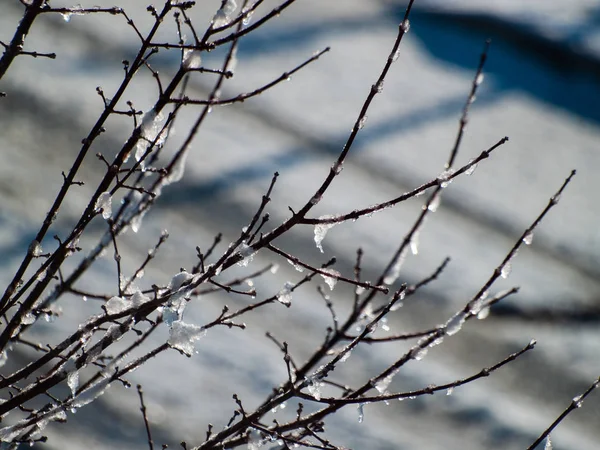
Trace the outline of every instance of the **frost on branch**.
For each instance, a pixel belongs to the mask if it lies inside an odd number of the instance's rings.
[[[187,324],[180,320],[172,322],[169,332],[169,338],[167,342],[171,347],[180,351],[188,356],[192,356],[194,349],[194,342],[200,339],[206,334],[206,330],[202,327],[190,324]]]
[[[163,319],[167,325],[171,325],[175,321],[181,320],[188,299],[192,290],[183,285],[193,280],[194,276],[186,271],[182,271],[174,276],[168,286],[168,289],[171,293],[168,305],[163,311]]]
[[[335,223],[321,223],[314,226],[314,240],[318,249],[323,253],[324,251],[322,247],[322,242],[326,235],[329,230],[337,224]],[[320,217],[319,216],[319,220],[326,219],[331,219],[335,217],[331,215],[324,215]]]
[[[183,55],[183,60],[182,62],[183,68],[187,70],[200,68],[201,64],[201,52],[197,50],[189,49],[185,49]]]
[[[102,210],[102,217],[107,221],[112,215],[112,195],[108,192],[103,192],[98,198],[95,205],[95,210],[97,211]]]

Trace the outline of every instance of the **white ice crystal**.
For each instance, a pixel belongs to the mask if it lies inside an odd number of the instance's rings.
[[[329,230],[337,224],[335,223],[321,223],[315,225],[314,230],[314,240],[318,249],[323,253],[324,251],[322,247],[322,242],[326,235]],[[321,220],[324,219],[330,219],[335,217],[331,215],[324,215],[318,218]]]
[[[292,291],[291,291],[294,286],[294,284],[288,281],[284,285],[283,289],[277,294],[277,300],[281,303],[287,306],[291,305],[292,297]]]
[[[200,68],[201,64],[201,52],[197,50],[189,49],[185,49],[183,54],[183,58],[182,62],[183,68],[187,70]]]
[[[105,307],[108,314],[117,314],[123,312],[131,306],[130,302],[124,298],[118,296],[114,296],[106,302]]]
[[[95,205],[95,210],[98,211],[102,208],[102,217],[107,221],[112,215],[112,195],[108,192],[103,192],[98,198]]]
[[[219,28],[226,25],[230,23],[231,19],[231,15],[234,13],[237,8],[236,0],[226,0],[224,4],[217,12],[213,18],[213,28]]]
[[[464,312],[461,311],[451,318],[448,321],[445,326],[445,331],[447,335],[453,335],[459,332],[466,320],[466,316]]]
[[[528,232],[523,238],[523,242],[527,245],[531,245],[533,238],[533,234],[532,232]]]
[[[73,396],[75,396],[77,390],[79,386],[79,372],[77,371],[72,371],[67,377],[67,383],[70,389]]]
[[[179,350],[188,356],[192,355],[194,351],[194,343],[206,334],[206,330],[202,327],[191,324],[187,324],[180,320],[172,322],[169,332],[169,338],[167,342],[172,348]]]
[[[330,276],[320,273],[321,276],[330,289],[331,290],[333,290],[338,281],[337,277],[341,276],[340,272],[337,271],[333,269],[322,269],[323,273],[324,272],[332,276]]]

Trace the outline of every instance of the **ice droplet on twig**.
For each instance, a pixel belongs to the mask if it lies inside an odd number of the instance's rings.
[[[321,273],[320,274],[323,279],[324,279],[325,283],[329,286],[330,290],[333,290],[338,280],[336,277],[340,277],[341,273],[333,269],[322,269],[322,271],[327,273],[331,275],[332,276],[325,275]]]
[[[197,50],[191,49],[185,49],[183,53],[183,57],[182,64],[183,68],[187,70],[196,69],[200,68],[201,64],[201,52]]]
[[[461,311],[448,320],[445,326],[445,330],[446,334],[451,336],[459,332],[465,322],[466,318],[465,313]]]
[[[441,188],[445,188],[451,183],[453,179],[451,177],[454,173],[454,169],[448,169],[444,171],[438,176],[439,183]]]
[[[112,195],[108,192],[102,192],[98,198],[95,205],[95,210],[97,211],[102,210],[102,217],[107,221],[112,215]]]
[[[322,242],[326,235],[329,230],[337,224],[335,223],[320,223],[315,225],[314,230],[314,240],[318,249],[323,253],[324,251],[322,247]],[[318,218],[319,220],[326,219],[331,219],[335,217],[331,215],[323,215]]]
[[[217,12],[213,18],[213,28],[219,28],[228,24],[231,22],[231,16],[235,11],[237,9],[237,5],[235,0],[226,0],[224,4]]]
[[[30,245],[29,248],[29,253],[34,257],[38,257],[43,254],[43,250],[40,244],[37,240],[33,240]]]
[[[79,386],[79,372],[76,370],[68,374],[67,381],[67,383],[70,389],[73,396],[75,396],[77,390]]]
[[[303,270],[305,269],[301,266],[297,264],[293,261],[289,259],[288,258],[288,263],[292,265],[296,271],[301,272],[305,271]]]
[[[507,262],[502,266],[501,271],[501,276],[503,279],[507,279],[508,278],[510,274],[512,269],[512,265],[510,261]]]
[[[478,86],[482,84],[484,80],[485,77],[483,73],[479,73],[477,77],[476,76],[475,85]]]
[[[545,446],[544,445],[544,450],[552,450],[553,448],[550,436],[549,434],[546,439]]]
[[[107,314],[118,314],[127,309],[131,306],[130,302],[123,298],[118,296],[114,296],[106,302],[105,307]]]
[[[485,306],[481,308],[481,309],[477,314],[477,319],[482,320],[486,319],[489,316],[490,312],[490,306]]]
[[[531,232],[526,233],[526,234],[523,238],[523,242],[527,245],[531,245],[533,238],[533,232],[529,231]]]
[[[240,249],[239,253],[242,258],[237,264],[238,265],[243,267],[247,267],[249,263],[253,260],[254,255],[257,251],[252,248],[252,246],[248,246],[244,241],[241,245],[241,249]]]
[[[407,19],[406,19],[402,22],[401,26],[404,33],[408,33],[410,29],[410,21]]]
[[[441,196],[439,195],[435,195],[427,207],[430,212],[436,212],[441,202]]]
[[[290,306],[291,305],[292,297],[292,289],[294,286],[294,284],[288,281],[284,284],[284,285],[283,289],[279,291],[279,292],[276,297],[279,302],[286,306]]]
[[[454,387],[449,387],[446,392],[447,397],[452,395],[454,391]]]
[[[179,350],[188,356],[192,356],[194,349],[194,343],[200,339],[206,334],[206,330],[202,327],[191,324],[187,324],[180,320],[173,322],[169,330],[169,338],[167,342],[172,348]]]
[[[2,367],[6,364],[8,357],[7,359],[7,355],[6,350],[3,350],[0,354],[0,367]]]
[[[468,176],[472,175],[475,171],[477,167],[478,164],[477,163],[473,164],[472,165],[473,161],[474,161],[473,159],[469,161],[469,164],[472,164],[465,172],[466,175]]]
[[[417,255],[419,251],[419,232],[418,230],[414,232],[410,243],[410,245],[411,251],[413,255]]]
[[[364,419],[364,405],[365,404],[361,403],[357,405],[358,417],[358,423],[363,423]]]

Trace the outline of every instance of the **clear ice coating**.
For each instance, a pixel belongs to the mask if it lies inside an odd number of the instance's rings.
[[[465,313],[461,311],[448,320],[445,326],[445,331],[447,335],[453,335],[459,332],[465,322],[466,318]]]
[[[98,198],[95,205],[95,211],[102,209],[102,217],[107,221],[112,215],[112,195],[108,192],[102,192]]]
[[[193,69],[197,69],[201,67],[201,52],[197,50],[189,49],[185,49],[183,53],[183,57],[182,64],[184,69],[188,70]]]
[[[533,238],[533,232],[529,231],[523,238],[523,242],[527,245],[531,245]]]
[[[337,277],[341,276],[340,272],[337,271],[333,269],[322,269],[323,273],[324,272],[332,276],[325,275],[321,273],[320,274],[323,278],[325,282],[331,290],[333,290],[338,281]]]
[[[181,351],[188,356],[192,355],[194,351],[194,343],[206,334],[206,330],[202,327],[191,324],[187,324],[180,320],[172,322],[169,332],[169,338],[167,342],[171,347]]]
[[[235,11],[237,9],[237,5],[235,0],[226,0],[224,4],[217,12],[213,18],[213,28],[219,28],[228,24],[231,22],[231,16]]]
[[[292,297],[292,289],[294,286],[294,284],[288,281],[284,285],[283,289],[279,291],[279,292],[276,297],[279,302],[287,306],[291,305]]]
[[[385,275],[383,282],[388,286],[394,284],[398,277],[402,266],[406,257],[407,248],[405,247],[394,261],[390,269]]]
[[[317,247],[323,254],[324,251],[322,245],[322,241],[323,241],[327,233],[330,229],[336,225],[336,223],[321,223],[315,225],[314,230],[314,240]],[[323,215],[318,218],[319,220],[326,219],[330,219],[335,218],[335,216],[329,215]]]
[[[122,312],[129,308],[132,304],[127,300],[118,296],[114,296],[105,303],[105,309],[108,314],[117,314]]]

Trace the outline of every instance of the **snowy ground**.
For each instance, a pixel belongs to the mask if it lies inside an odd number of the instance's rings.
[[[487,320],[472,324],[399,374],[391,388],[404,391],[473,374],[537,338],[537,350],[489,378],[444,395],[365,409],[365,422],[358,427],[356,409],[350,408],[329,424],[330,434],[354,449],[435,449],[526,448],[599,373],[600,209],[596,198],[600,134],[600,9],[594,1],[571,1],[566,15],[553,1],[417,1],[410,31],[402,43],[401,54],[373,107],[344,170],[313,214],[335,214],[389,199],[438,175],[452,146],[460,115],[485,38],[493,38],[485,80],[473,108],[459,159],[462,164],[508,134],[511,141],[478,167],[474,175],[454,181],[420,235],[419,253],[407,259],[400,280],[412,283],[428,275],[446,255],[453,261],[440,280],[390,319],[393,332],[411,331],[443,322],[473,295],[572,170],[579,173],[533,238],[533,244],[519,252],[510,277],[495,287],[495,292],[518,284],[520,293],[495,309]],[[238,72],[224,92],[232,95],[264,84],[328,45],[332,51],[286,83],[238,107],[216,108],[197,140],[182,182],[168,189],[138,235],[128,234],[121,250],[131,268],[166,228],[171,236],[160,263],[146,273],[147,282],[166,283],[180,268],[193,265],[196,245],[206,248],[219,230],[232,240],[251,216],[274,171],[281,173],[269,210],[273,225],[288,217],[287,206],[301,206],[320,183],[340,149],[391,47],[404,8],[393,1],[301,1],[240,45]],[[120,62],[138,49],[129,27],[111,17],[72,17],[68,24],[59,17],[43,16],[26,42],[30,49],[58,52],[57,61],[20,57],[0,85],[10,96],[0,101],[0,147],[3,157],[0,173],[2,281],[9,279],[58,189],[81,140],[101,110],[96,85],[111,93],[123,77]],[[301,290],[289,311],[278,304],[247,319],[248,330],[212,330],[199,344],[199,354],[188,360],[173,352],[152,361],[130,378],[144,385],[157,443],[199,442],[209,422],[222,427],[233,409],[231,394],[236,391],[250,407],[286,377],[280,353],[264,337],[265,328],[290,343],[299,361],[306,357],[322,336],[329,316],[312,289]],[[315,265],[337,255],[341,272],[350,273],[357,246],[365,249],[365,276],[372,279],[411,225],[421,204],[413,203],[331,229],[324,242],[324,256],[314,246],[309,226],[277,243],[286,250]],[[46,448],[146,448],[136,394],[115,386],[104,398],[47,431],[51,439]],[[597,393],[553,433],[554,449],[596,449],[600,440],[600,403]],[[101,168],[91,156],[80,175],[88,184],[69,197],[55,233],[77,220]],[[36,338],[51,340],[89,315],[98,306],[72,298],[64,304],[60,327],[40,327]],[[364,378],[401,353],[403,346],[359,351],[351,359],[354,376]],[[299,275],[283,259],[277,276],[255,280],[258,292],[268,297]],[[186,319],[202,325],[216,316],[226,299],[216,296],[192,306]],[[0,5],[0,40],[8,41],[23,9],[17,1]],[[114,282],[114,262],[108,256],[99,262],[87,283],[92,290]],[[144,78],[129,94],[138,108],[148,108],[154,80]],[[100,151],[113,152],[126,137],[127,126],[115,122]],[[194,14],[201,25],[211,17],[218,1],[202,2]],[[142,25],[145,5],[132,2],[125,10]],[[154,68],[167,73],[177,60],[159,57]],[[332,298],[344,306],[349,290],[338,286]],[[256,269],[273,257],[259,253],[248,269]],[[196,80],[191,89],[200,94],[209,86]],[[153,337],[155,345],[166,339],[164,334]]]

